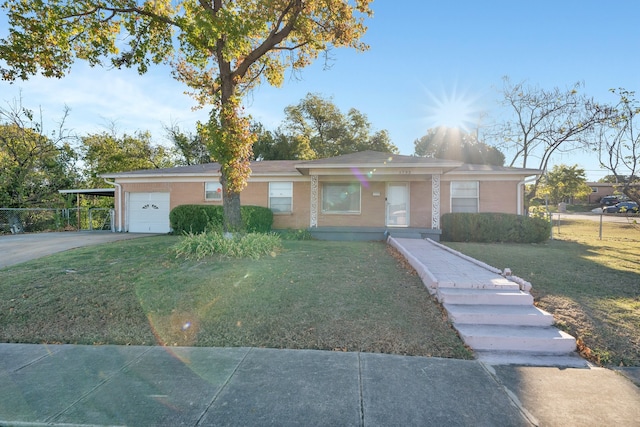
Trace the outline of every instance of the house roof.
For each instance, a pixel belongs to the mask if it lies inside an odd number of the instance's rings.
[[[540,175],[544,172],[542,170],[527,168],[506,167],[502,166],[469,164],[463,164],[454,170],[453,173],[472,174],[480,173],[503,174],[534,175]]]
[[[138,177],[147,176],[152,177],[175,176],[220,176],[220,164],[216,162],[212,163],[174,167],[170,168],[152,169],[113,173],[109,173],[101,175],[104,178],[117,178]],[[273,161],[253,161],[250,165],[252,171],[252,175],[301,175],[294,165],[300,161],[292,160],[275,160]]]
[[[353,168],[386,169],[404,169],[409,168],[422,170],[426,173],[434,173],[490,174],[517,175],[521,176],[540,175],[542,171],[535,169],[528,169],[486,165],[477,165],[465,164],[459,161],[393,154],[373,151],[364,151],[329,158],[305,161],[297,160],[284,160],[252,161],[250,165],[252,171],[251,175],[255,177],[264,176],[295,176],[308,175],[311,170],[349,170]],[[220,176],[220,164],[215,162],[206,164],[172,167],[174,168],[152,169],[102,174],[102,178],[135,178],[148,177],[159,178],[163,177]]]
[[[115,188],[100,188],[98,189],[67,189],[57,190],[61,194],[78,194],[98,196],[114,197],[115,193]]]
[[[311,168],[345,166],[364,166],[368,167],[403,166],[456,167],[464,164],[458,161],[446,160],[414,156],[410,156],[387,153],[368,150],[329,158],[299,162],[295,167],[302,168]]]

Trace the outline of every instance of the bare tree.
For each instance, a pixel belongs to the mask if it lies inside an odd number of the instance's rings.
[[[640,105],[635,98],[635,92],[621,89],[611,91],[619,96],[619,102],[615,107],[611,108],[608,120],[603,121],[599,131],[599,145],[598,149],[600,165],[611,172],[619,186],[619,190],[631,199],[640,204],[640,180],[638,176],[640,172],[640,128],[636,119],[640,112]]]
[[[507,156],[507,164],[512,167],[536,168],[545,171],[552,157],[558,153],[565,153],[575,150],[590,148],[593,144],[593,137],[595,126],[602,121],[607,111],[586,95],[580,94],[583,84],[577,83],[567,90],[556,88],[549,90],[527,85],[523,82],[514,84],[505,76],[502,93],[504,97],[503,105],[514,114],[505,118],[504,122],[498,124],[495,128],[493,137],[498,141],[497,145]],[[527,201],[536,195],[537,181],[527,194]]]

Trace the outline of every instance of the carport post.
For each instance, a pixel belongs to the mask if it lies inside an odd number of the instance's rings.
[[[77,195],[77,230],[80,231],[81,229],[80,220],[81,216],[80,209],[80,192],[78,192]]]

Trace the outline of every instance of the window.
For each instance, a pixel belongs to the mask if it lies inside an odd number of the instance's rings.
[[[451,184],[451,212],[460,212],[475,213],[479,212],[479,186],[477,181],[453,181]]]
[[[275,213],[288,213],[292,212],[293,182],[271,182],[269,185],[269,208]]]
[[[214,201],[222,201],[222,185],[218,182],[205,182],[205,200]]]
[[[322,211],[329,213],[360,213],[361,195],[361,188],[359,183],[324,183],[322,194]]]

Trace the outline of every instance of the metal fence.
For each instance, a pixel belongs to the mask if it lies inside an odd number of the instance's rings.
[[[113,209],[109,208],[80,208],[58,209],[36,208],[0,208],[0,234],[14,234],[28,232],[60,231],[67,230],[114,230]]]

